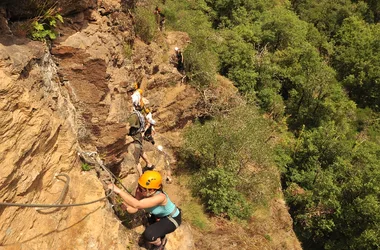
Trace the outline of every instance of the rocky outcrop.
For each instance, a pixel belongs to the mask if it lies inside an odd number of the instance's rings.
[[[0,3],[0,6],[4,7],[7,11],[8,18],[12,20],[16,20],[32,18],[38,15],[44,14],[43,12],[50,8],[56,7],[54,8],[60,9],[60,13],[66,15],[74,13],[78,13],[88,9],[96,9],[97,5],[97,1],[95,0],[47,0],[5,0]]]
[[[57,173],[66,173],[70,178],[69,190],[62,202],[74,204],[92,201],[105,196],[103,188],[93,173],[82,173],[77,154],[78,143],[77,134],[80,130],[77,121],[77,112],[66,87],[62,86],[56,71],[56,66],[44,44],[25,40],[17,40],[14,44],[7,46],[0,44],[1,57],[0,61],[1,95],[0,113],[2,118],[0,122],[0,138],[1,142],[0,159],[2,166],[0,173],[0,194],[3,202],[12,202],[28,204],[34,203],[53,204],[58,198],[67,180],[55,177]],[[38,211],[32,208],[6,207],[0,206],[0,245],[5,249],[102,249],[114,245],[113,249],[121,249],[126,239],[126,233],[120,236],[118,223],[111,210],[107,205],[107,200],[81,207],[71,207],[59,209],[50,209]],[[94,228],[92,220],[108,228],[108,234],[103,234],[104,227]]]

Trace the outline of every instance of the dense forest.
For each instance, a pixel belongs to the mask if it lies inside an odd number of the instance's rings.
[[[275,167],[281,172],[281,185],[294,222],[294,228],[305,249],[380,249],[380,23],[380,2],[376,0],[355,0],[321,1],[301,0],[286,1],[276,0],[195,0],[157,2],[166,17],[166,29],[185,30],[191,37],[191,42],[184,52],[186,76],[189,82],[203,91],[216,83],[215,72],[233,80],[245,103],[234,107],[221,104],[211,109],[188,131],[183,151],[183,158],[195,177],[192,182],[194,190],[200,197],[209,212],[226,218],[242,220],[249,218],[254,203],[265,202],[261,194],[275,189],[276,185],[270,182]],[[144,27],[145,10],[137,8],[136,13],[140,21],[135,30],[146,42],[153,38],[147,24]],[[257,174],[256,168],[264,170]]]

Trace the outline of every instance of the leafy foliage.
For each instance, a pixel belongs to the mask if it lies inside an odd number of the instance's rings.
[[[215,214],[231,218],[236,218],[247,219],[250,217],[251,207],[243,195],[235,189],[238,183],[238,179],[234,173],[223,168],[208,169],[204,170],[201,175],[197,179],[196,186],[195,188],[209,211]]]
[[[123,54],[126,59],[130,59],[132,55],[133,51],[133,46],[129,43],[123,43]]]
[[[219,63],[217,55],[212,48],[214,38],[209,35],[214,33],[211,28],[211,24],[203,12],[207,7],[202,0],[195,1],[171,1],[166,3],[165,13],[167,13],[167,27],[186,32],[191,38],[191,42],[184,51],[184,66],[186,75],[191,84],[201,88],[205,88],[215,81],[215,73]]]
[[[380,207],[379,194],[380,187],[379,183],[380,175],[379,159],[380,147],[372,142],[358,143],[350,134],[350,130],[343,130],[331,123],[316,129],[302,132],[295,147],[291,150],[292,162],[287,165],[288,169],[285,176],[287,200],[291,207],[297,231],[307,246],[313,246],[313,248],[334,249],[377,249],[379,242],[375,239],[379,229],[376,225],[380,222],[378,212]]]
[[[256,81],[257,75],[254,65],[254,57],[255,51],[252,45],[246,42],[233,31],[224,31],[221,35],[224,39],[223,43],[217,47],[218,54],[220,55],[221,64],[219,70],[222,75],[226,75],[230,79],[237,83],[237,87],[242,91],[248,91],[254,89]]]
[[[254,21],[264,10],[272,8],[277,4],[277,1],[273,0],[268,1],[260,0],[259,1],[255,0],[205,0],[206,3],[211,7],[212,11],[210,15],[212,17],[213,23],[214,28],[229,28]]]
[[[304,124],[308,127],[315,127],[320,125],[322,121],[332,120],[339,122],[350,113],[354,104],[348,100],[335,78],[335,72],[322,59],[317,49],[313,46],[315,43],[308,40],[315,36],[310,36],[310,34],[315,34],[315,30],[306,23],[297,19],[297,17],[289,11],[276,8],[264,14],[261,19],[262,38],[262,43],[266,44],[256,61],[258,74],[256,88],[261,106],[269,112],[274,113],[274,117],[281,118],[282,112],[290,116],[289,121],[291,129],[297,130]],[[318,45],[324,44],[322,40]],[[286,105],[286,109],[282,108]]]
[[[207,87],[211,83],[215,82],[215,76],[217,62],[217,58],[215,54],[210,51],[200,48],[195,44],[187,47],[184,53],[185,63],[184,62],[186,75],[191,82],[196,85],[202,87]]]
[[[226,117],[220,117],[214,120],[207,122],[203,125],[199,123],[187,131],[186,138],[186,142],[184,146],[184,156],[188,162],[193,162],[189,167],[195,168],[196,172],[194,176],[194,192],[200,195],[208,210],[216,214],[234,218],[235,217],[244,219],[249,217],[249,207],[248,202],[256,195],[253,193],[257,191],[260,175],[255,174],[252,166],[256,166],[264,172],[270,165],[270,159],[271,150],[265,142],[268,131],[266,122],[262,119],[253,107],[245,106],[236,109]]]
[[[64,22],[63,17],[59,14],[55,8],[51,8],[46,11],[44,15],[36,17],[32,23],[32,27],[31,36],[33,40],[45,41],[47,39],[53,40],[57,38],[57,34],[55,30],[58,21],[62,23]]]
[[[146,8],[141,7],[137,7],[135,10],[135,24],[134,29],[136,33],[144,42],[149,43],[152,41],[156,33],[157,28],[157,24],[154,16],[150,10]]]
[[[366,20],[369,22],[379,23],[380,19],[380,5],[379,1],[375,0],[364,0],[365,3],[367,3],[368,7],[366,14]]]
[[[93,167],[86,163],[83,163],[81,167],[82,169],[82,171],[90,171]]]
[[[314,2],[307,0],[291,0],[293,7],[302,20],[306,21],[309,23],[313,23],[315,26],[321,33],[330,38],[334,36],[341,25],[344,19],[354,14],[361,16],[366,12],[367,6],[361,1],[342,0],[338,1],[321,0],[321,1]]]
[[[335,37],[336,41],[336,47],[334,59],[334,64],[339,74],[338,76],[349,91],[350,97],[361,107],[370,107],[376,111],[380,111],[380,60],[380,29],[379,25],[373,26],[366,23],[356,17],[351,17],[346,19]]]

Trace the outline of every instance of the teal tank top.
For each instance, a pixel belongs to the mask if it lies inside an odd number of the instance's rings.
[[[165,192],[163,192],[166,196],[167,202],[165,206],[161,205],[149,208],[145,208],[146,211],[149,212],[158,217],[165,217],[171,214],[176,208],[175,204],[173,203]],[[172,216],[172,217],[176,217],[179,213],[179,212],[178,208],[177,210]],[[161,193],[161,191],[157,191],[157,195],[159,193]]]

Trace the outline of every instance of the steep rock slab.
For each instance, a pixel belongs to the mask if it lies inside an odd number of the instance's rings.
[[[82,174],[77,155],[77,132],[76,111],[69,98],[67,89],[60,84],[56,71],[56,67],[42,43],[32,42],[26,40],[6,46],[0,44],[0,76],[1,80],[0,89],[0,159],[1,166],[0,173],[0,196],[2,202],[32,204],[30,203],[49,204],[56,202],[67,181],[63,178],[55,178],[57,173],[66,173],[70,178],[70,183],[68,191],[61,202],[70,204],[88,202],[104,197],[104,191],[102,186],[95,175],[88,173]],[[87,206],[45,210],[37,211],[33,208],[8,207],[0,206],[0,249],[104,249],[106,245],[110,249],[125,249],[118,246],[123,246],[126,239],[126,234],[119,235],[119,226],[110,209],[105,209],[106,201],[102,201]],[[108,233],[104,235],[104,228],[108,228]],[[93,219],[99,226],[94,228]]]

